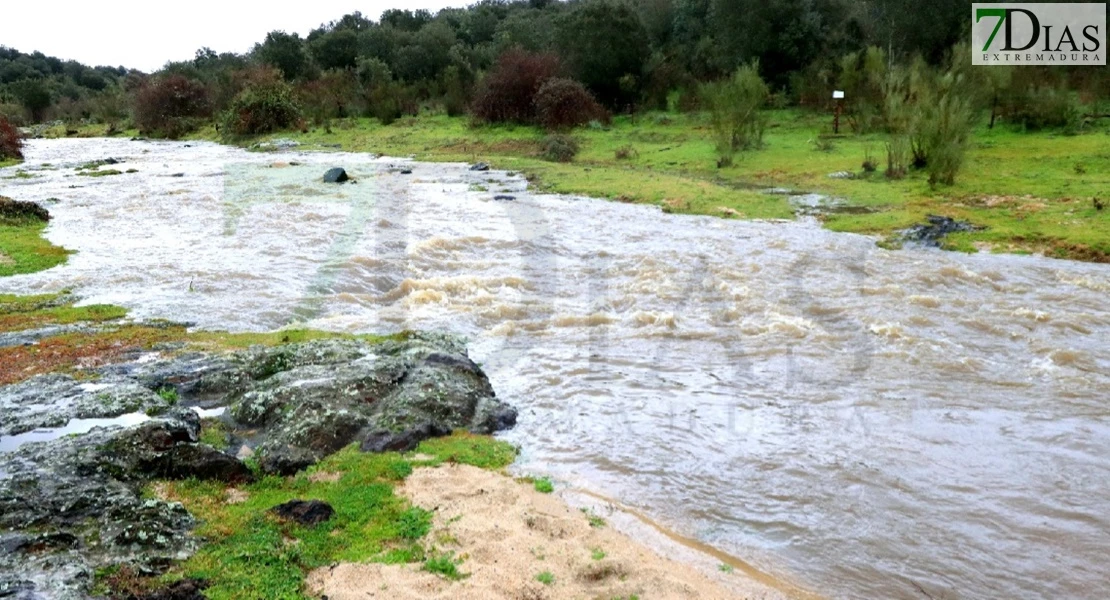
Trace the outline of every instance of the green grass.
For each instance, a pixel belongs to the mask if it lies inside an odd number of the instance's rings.
[[[267,476],[240,488],[247,500],[233,504],[227,503],[227,487],[223,483],[195,481],[163,482],[149,486],[145,493],[179,501],[198,519],[197,535],[208,541],[197,554],[172,570],[163,580],[186,576],[206,579],[213,585],[205,593],[211,600],[242,600],[253,598],[300,600],[306,597],[301,586],[308,571],[337,562],[374,561],[388,563],[423,563],[424,569],[453,580],[467,576],[458,569],[461,559],[423,547],[424,539],[431,527],[431,512],[413,506],[395,493],[395,486],[413,471],[411,463],[397,453],[373,454],[361,453],[354,444],[294,477]],[[505,467],[517,453],[510,445],[482,436],[456,434],[443,439],[425,442],[418,451],[433,456],[436,462],[457,462],[495,468]],[[329,521],[311,528],[280,521],[268,512],[270,508],[293,499],[319,499],[332,505],[336,515]],[[338,481],[311,477],[315,473],[340,473]]]
[[[592,560],[597,561],[603,560],[607,555],[603,550],[599,548],[591,549],[591,556]]]
[[[124,173],[115,169],[106,169],[104,170],[96,169],[94,170],[83,170],[78,172],[77,175],[95,178],[119,175]]]
[[[4,159],[0,158],[0,168],[4,168],[17,165],[22,163],[24,161],[21,159],[13,159],[15,158],[8,159]]]
[[[230,446],[230,431],[223,421],[215,418],[206,418],[201,421],[201,431],[199,437],[199,442],[210,445],[221,451],[227,450]]]
[[[540,573],[536,575],[535,580],[545,585],[549,586],[555,584],[555,577],[550,571],[546,571]]]
[[[32,220],[22,220],[0,219],[0,277],[32,273],[48,269],[64,263],[68,258],[70,251],[52,244],[42,237],[48,223]]]
[[[62,325],[83,322],[102,322],[116,320],[126,316],[126,309],[111,305],[94,305],[79,307],[74,306],[76,299],[66,294],[51,294],[35,296],[17,296],[0,294],[0,332],[17,331],[53,325]]]
[[[654,113],[617,117],[608,129],[583,128],[573,132],[582,148],[574,163],[550,163],[539,158],[543,131],[523,126],[470,126],[467,119],[428,114],[383,126],[369,120],[340,121],[331,135],[319,129],[307,133],[285,132],[271,136],[299,140],[308,150],[338,143],[345,151],[365,151],[399,156],[410,155],[422,160],[488,162],[497,168],[524,173],[538,190],[658,205],[668,212],[712,215],[733,218],[792,218],[787,198],[761,193],[771,186],[827,194],[876,212],[865,214],[829,214],[822,219],[832,230],[888,236],[922,220],[929,213],[969,220],[988,229],[950,238],[949,248],[967,250],[980,246],[1003,252],[1041,251],[1051,256],[1110,262],[1110,211],[1094,211],[1091,198],[1107,194],[1110,177],[1110,124],[1104,123],[1073,137],[1050,131],[1022,133],[1004,124],[988,130],[985,122],[975,131],[964,167],[955,186],[931,188],[924,172],[912,172],[906,179],[889,181],[880,172],[856,179],[830,179],[827,174],[843,170],[859,175],[868,150],[881,168],[885,162],[883,134],[831,136],[831,117],[798,110],[769,111],[770,122],[763,150],[741,153],[732,167],[716,169],[716,156],[704,114]],[[214,137],[214,130],[198,133],[199,137]]]
[[[538,492],[546,494],[554,493],[554,486],[552,481],[548,478],[541,478],[534,481],[534,489]]]

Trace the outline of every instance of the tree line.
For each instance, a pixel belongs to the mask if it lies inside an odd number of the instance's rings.
[[[315,28],[306,36],[274,30],[244,55],[200,49],[192,60],[170,63],[152,75],[122,68],[87,67],[78,63],[0,47],[0,113],[17,124],[48,120],[133,123],[153,134],[176,136],[212,118],[234,131],[250,133],[297,118],[322,125],[335,118],[370,115],[384,122],[431,107],[454,115],[475,112],[475,100],[489,95],[490,73],[515,67],[504,59],[513,52],[543,58],[560,78],[578,83],[609,112],[663,109],[696,110],[707,107],[704,83],[729,79],[740,69],[754,66],[772,105],[827,108],[830,89],[848,89],[852,124],[865,129],[883,109],[885,73],[897,66],[918,64],[938,68],[954,63],[953,47],[970,36],[970,0],[715,0],[484,0],[465,8],[449,8],[436,12],[388,9],[376,21],[356,12]],[[995,91],[991,111],[1007,118],[1017,99],[1054,94],[1052,101],[1082,102],[1105,97],[1110,82],[1105,69],[1021,67],[1001,80],[982,83]],[[561,99],[578,95],[563,81]],[[267,113],[256,118],[246,113],[252,105]],[[539,63],[517,60],[515,68],[529,68]],[[152,122],[169,114],[173,123]]]

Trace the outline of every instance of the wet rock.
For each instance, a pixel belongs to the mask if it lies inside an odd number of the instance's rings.
[[[132,380],[108,376],[95,383],[79,381],[68,375],[50,374],[35,377],[16,384],[0,387],[0,438],[20,434],[42,428],[62,427],[72,419],[106,419],[139,412],[154,414],[165,412],[173,405],[173,401],[156,393],[153,388],[144,387]]]
[[[468,169],[471,171],[480,172],[489,171],[491,166],[484,162],[480,162],[473,165]]]
[[[921,224],[902,231],[902,241],[919,243],[931,247],[939,247],[942,239],[950,233],[978,231],[984,229],[968,222],[956,220],[948,217],[933,215],[927,215],[928,224]]]
[[[341,168],[332,168],[325,173],[322,180],[326,183],[341,183],[349,181],[349,177],[345,170]]]
[[[424,440],[450,434],[449,430],[440,429],[435,423],[426,422],[414,427],[398,432],[386,430],[371,431],[360,444],[360,449],[365,452],[379,453],[392,451],[397,452],[407,452],[413,450]]]
[[[277,506],[269,510],[280,518],[298,523],[305,526],[314,526],[330,520],[334,514],[334,509],[327,503],[317,500],[306,501],[302,500],[294,500]]]
[[[306,449],[286,445],[277,447],[272,445],[259,461],[259,465],[264,472],[284,476],[290,476],[314,464],[319,460],[317,454]]]
[[[375,344],[352,340],[323,340],[279,348],[257,349],[239,357],[241,371],[249,374],[250,382],[243,386],[228,411],[240,427],[260,429],[261,442],[256,448],[264,472],[288,474],[304,467],[356,441],[368,449],[394,447],[460,429],[489,434],[515,423],[515,410],[497,399],[483,371],[467,357],[461,340],[447,335],[417,334],[407,341]]]
[[[500,194],[494,196],[494,200],[499,201],[515,201],[516,197],[512,195]]]
[[[400,170],[400,174],[404,175],[408,175],[413,173],[412,169],[405,168]]]
[[[118,479],[126,481],[150,479],[186,479],[193,478],[237,483],[251,481],[253,476],[249,469],[238,459],[199,442],[200,418],[192,409],[176,409],[165,419],[149,422],[119,435],[106,445],[94,462],[95,470],[108,472]]]

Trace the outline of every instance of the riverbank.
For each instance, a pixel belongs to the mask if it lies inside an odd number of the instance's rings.
[[[292,131],[241,142],[245,147],[276,139],[291,140],[305,149],[356,151],[437,161],[486,162],[497,168],[524,173],[538,191],[581,195],[657,205],[667,212],[759,219],[793,217],[798,207],[790,204],[787,193],[825,195],[829,200],[812,212],[831,230],[878,235],[889,244],[898,244],[898,233],[936,214],[967,221],[981,229],[949,235],[942,244],[950,250],[1028,253],[1085,261],[1110,262],[1110,211],[1098,211],[1092,199],[1110,194],[1110,153],[1105,152],[1110,126],[1096,122],[1078,136],[1051,131],[1019,132],[1005,126],[976,128],[966,162],[955,186],[931,188],[923,172],[912,172],[903,180],[890,181],[881,174],[885,137],[881,134],[831,136],[828,116],[793,110],[770,111],[764,149],[743,154],[732,167],[718,169],[705,114],[650,113],[615,118],[611,127],[579,129],[573,132],[582,149],[572,163],[552,163],[539,158],[544,134],[536,128],[519,126],[470,126],[466,118],[426,114],[384,126],[367,119],[348,119],[304,133]],[[861,167],[868,158],[881,168],[868,173]],[[198,134],[198,138],[219,139],[210,128]]]
[[[729,598],[758,592],[764,598],[786,598],[784,594],[727,569],[714,578],[656,554],[629,538],[606,528],[605,519],[589,511],[578,512],[550,494],[554,488],[548,480],[515,480],[503,473],[518,451],[508,443],[459,431],[447,437],[412,441],[413,450],[364,452],[356,444],[288,470],[273,467],[274,444],[258,441],[280,434],[272,422],[247,418],[266,397],[239,390],[226,415],[220,389],[242,387],[243,376],[222,374],[224,362],[253,377],[282,381],[304,391],[306,373],[286,377],[323,360],[345,386],[341,356],[365,342],[390,354],[390,343],[408,348],[414,335],[350,336],[308,331],[241,334],[190,332],[181,324],[125,322],[126,310],[111,306],[74,306],[76,298],[63,294],[32,297],[0,296],[0,402],[4,408],[0,448],[12,461],[0,476],[0,494],[6,503],[0,540],[12,551],[3,562],[11,572],[0,580],[0,591],[41,593],[61,599],[84,594],[105,597],[245,600],[249,598],[360,598],[388,592],[388,597],[501,598]],[[290,440],[313,447],[350,429],[306,401],[288,407],[309,424]],[[300,522],[274,514],[272,509],[290,502],[319,502],[324,519]],[[207,399],[200,421],[175,407]],[[79,489],[83,508],[54,509],[72,504],[64,489]],[[238,419],[274,432],[244,431]],[[80,429],[91,418],[110,429]],[[269,385],[273,399],[289,395]],[[54,408],[50,395],[67,398]],[[433,376],[438,386],[457,385]],[[51,429],[77,434],[49,436]],[[313,418],[328,422],[314,429]],[[118,428],[139,421],[139,428]]]

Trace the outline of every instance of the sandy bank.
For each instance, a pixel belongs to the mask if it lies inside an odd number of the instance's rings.
[[[478,600],[611,599],[649,598],[658,600],[713,599],[779,599],[787,596],[737,572],[707,575],[690,566],[663,557],[610,527],[591,525],[588,515],[571,507],[556,496],[539,493],[532,487],[500,474],[464,465],[448,465],[417,469],[398,490],[418,506],[434,511],[434,526],[429,538],[439,552],[452,552],[463,560],[458,569],[469,576],[455,582],[419,569],[419,565],[343,564],[311,572],[306,583],[311,592],[334,600],[363,600],[369,598]],[[541,574],[553,575],[553,582],[543,583],[536,578]]]

